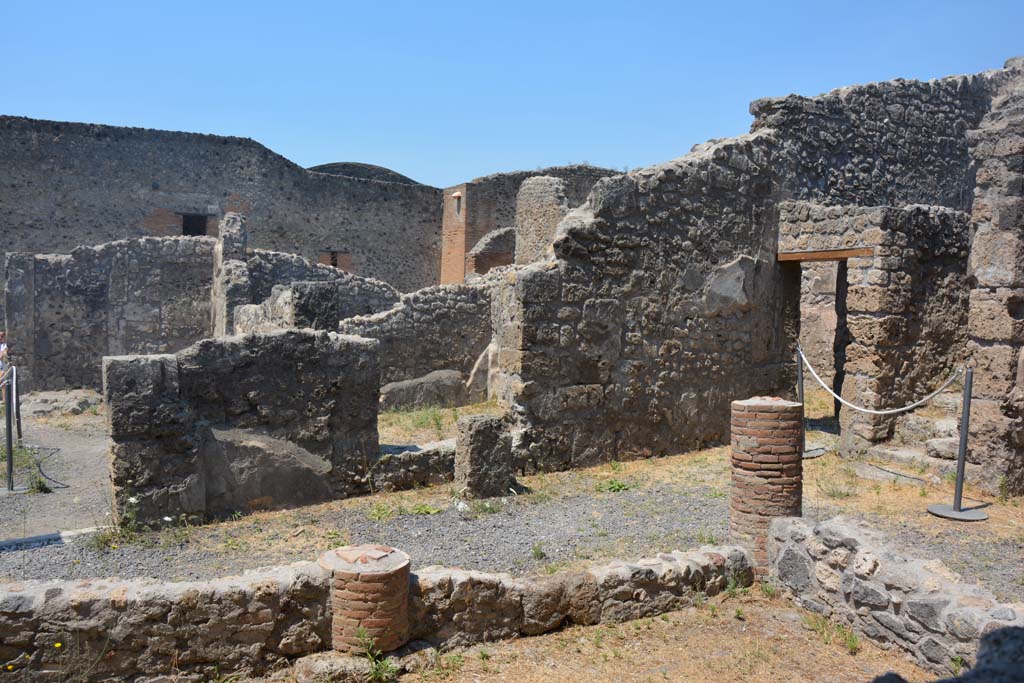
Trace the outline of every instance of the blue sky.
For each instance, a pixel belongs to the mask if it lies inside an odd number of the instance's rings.
[[[746,132],[750,121],[749,100],[794,92],[811,95],[844,85],[901,77],[924,79],[1001,67],[1007,57],[1024,53],[1024,1],[988,2],[558,2],[271,2],[60,2],[1,0],[0,5],[0,114],[248,136],[304,166],[348,159],[385,165],[426,183],[445,186],[488,173],[584,161],[617,168],[641,166],[679,156],[697,142]]]

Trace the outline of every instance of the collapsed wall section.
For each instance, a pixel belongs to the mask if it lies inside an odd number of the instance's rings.
[[[499,382],[528,426],[519,454],[525,466],[546,469],[584,466],[607,460],[666,454],[724,440],[728,434],[729,404],[736,396],[790,393],[795,369],[790,361],[796,340],[799,273],[775,262],[775,215],[769,152],[771,142],[762,133],[710,145],[684,158],[597,182],[585,208],[573,212],[560,224],[554,243],[555,260],[526,266],[508,279],[512,293],[496,294],[509,303],[496,326],[513,328],[496,336]]]
[[[374,341],[323,332],[293,330],[262,335],[206,339],[173,355],[106,357],[103,362],[104,390],[112,448],[112,477],[118,511],[142,521],[227,515],[232,512],[307,504],[367,491],[367,473],[378,457],[377,410],[380,371]]]
[[[570,206],[577,206],[583,202],[593,185],[601,178],[617,174],[614,170],[581,164],[528,171],[500,173],[475,179],[443,191],[441,266],[441,284],[463,283],[466,275],[466,256],[485,235],[503,227],[515,225],[517,198],[522,183],[534,176],[549,176],[561,179],[565,182],[565,193]]]
[[[8,338],[12,363],[20,367],[20,379],[27,390],[49,390],[87,387],[99,389],[101,382],[101,356],[113,354],[160,353],[177,350],[208,335],[215,240],[208,238],[146,238],[117,241],[95,247],[79,247],[69,255],[11,254],[8,261],[6,299]]]
[[[371,315],[352,317],[337,324],[339,333],[378,339],[382,384],[418,378],[436,370],[455,370],[467,379],[477,360],[490,343],[491,335],[490,309],[491,305],[489,280],[476,284],[442,285],[403,295],[393,308]]]
[[[333,280],[310,282],[293,282],[289,285],[275,285],[269,297],[260,304],[243,305],[236,308],[234,316],[234,334],[244,334],[282,329],[303,328],[326,330],[335,330],[341,320],[356,316],[373,314],[390,308],[399,301],[400,294],[386,283],[350,275]]]

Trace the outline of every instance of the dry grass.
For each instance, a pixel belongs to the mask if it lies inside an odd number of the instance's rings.
[[[381,444],[419,444],[456,437],[456,423],[461,416],[481,414],[500,415],[505,409],[493,402],[489,402],[459,407],[445,408],[432,407],[407,411],[391,411],[380,413],[378,421],[379,436]]]
[[[896,671],[910,681],[929,681],[929,675],[894,652],[887,652],[868,644],[861,644],[853,655],[844,639],[826,638],[806,625],[808,616],[779,599],[768,599],[753,591],[745,597],[715,598],[701,606],[627,623],[572,628],[541,636],[478,646],[466,651],[441,656],[433,669],[403,676],[400,681],[449,681],[453,683],[515,681],[519,683],[556,683],[585,680],[591,683],[634,681],[745,681],[749,683],[796,683],[827,680],[839,683],[860,683],[888,671]]]

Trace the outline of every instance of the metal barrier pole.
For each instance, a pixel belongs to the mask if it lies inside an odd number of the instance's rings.
[[[960,430],[960,437],[957,464],[957,473],[953,505],[938,504],[929,506],[928,510],[931,514],[945,518],[961,521],[981,521],[988,518],[988,514],[981,510],[975,508],[964,510],[962,504],[965,471],[973,377],[973,368],[967,368],[964,384]]]
[[[13,458],[13,422],[14,418],[13,413],[14,408],[13,391],[12,383],[9,376],[7,380],[7,389],[5,393],[5,415],[6,437],[7,465],[7,479],[8,491],[14,491]]]
[[[22,420],[20,402],[21,397],[20,390],[20,384],[18,380],[18,373],[17,368],[15,365],[12,369],[12,377],[14,397],[14,404],[17,432],[17,437],[19,445],[23,439]]]

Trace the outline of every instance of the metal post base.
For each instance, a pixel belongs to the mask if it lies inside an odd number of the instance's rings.
[[[936,516],[949,519],[961,521],[982,521],[988,519],[989,515],[982,510],[975,508],[962,509],[957,512],[952,505],[946,504],[934,504],[927,507],[928,512]]]

